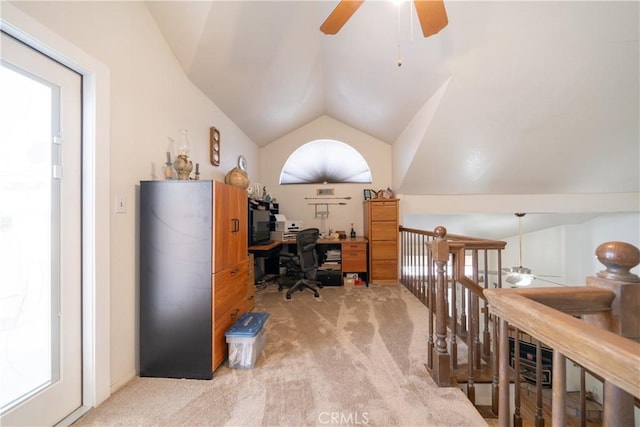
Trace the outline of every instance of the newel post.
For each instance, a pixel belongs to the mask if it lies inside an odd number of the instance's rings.
[[[628,243],[615,241],[601,244],[595,251],[596,258],[607,268],[597,273],[596,277],[587,277],[587,285],[611,290],[616,296],[611,305],[611,314],[606,317],[595,315],[584,316],[585,321],[611,331],[619,335],[636,340],[640,339],[640,278],[629,271],[640,263],[640,249]],[[603,425],[633,425],[634,417],[634,399],[632,395],[605,381],[604,388],[604,410]]]
[[[434,229],[435,239],[430,243],[432,255],[437,268],[436,275],[436,332],[435,330],[436,339],[435,346],[433,350],[433,368],[431,374],[435,382],[442,387],[446,387],[451,386],[450,356],[447,347],[447,309],[446,302],[447,278],[445,275],[445,267],[449,259],[449,244],[445,237],[447,232],[445,227],[439,226]]]

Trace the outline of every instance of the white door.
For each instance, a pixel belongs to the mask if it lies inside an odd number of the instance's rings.
[[[0,425],[54,425],[82,405],[81,297],[81,76],[2,32],[1,36],[0,93],[0,225]]]

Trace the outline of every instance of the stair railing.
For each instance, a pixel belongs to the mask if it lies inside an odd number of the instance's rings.
[[[499,273],[501,269],[501,251],[506,246],[503,242],[448,235],[444,227],[438,227],[432,232],[401,227],[401,282],[429,308],[427,351],[427,369],[438,386],[454,386],[466,382],[467,396],[476,405],[475,383],[491,383],[491,413],[500,415],[500,425],[508,425],[511,416],[515,426],[522,425],[520,376],[519,338],[522,333],[530,336],[535,347],[535,405],[533,416],[536,426],[543,426],[549,405],[543,405],[541,352],[550,346],[553,351],[553,388],[544,391],[553,391],[554,425],[562,425],[559,420],[566,420],[566,379],[560,382],[567,358],[580,368],[579,413],[581,425],[586,422],[586,403],[585,373],[604,382],[606,401],[604,412],[605,425],[626,425],[633,416],[634,395],[636,404],[639,395],[620,384],[620,375],[601,369],[600,364],[618,363],[618,359],[598,359],[589,363],[574,354],[562,346],[557,347],[557,341],[566,345],[568,335],[579,336],[578,342],[586,345],[601,342],[598,351],[604,346],[615,349],[617,357],[635,352],[631,365],[635,363],[636,371],[628,371],[632,379],[640,367],[638,344],[618,336],[640,337],[640,314],[620,315],[625,306],[640,306],[640,284],[636,276],[628,272],[640,261],[637,248],[616,242],[607,243],[598,248],[597,256],[606,267],[596,278],[587,278],[587,287],[512,289],[502,289],[501,274],[495,274],[495,281],[489,280],[491,268]],[[538,334],[531,329],[544,328],[536,322],[533,328],[522,319],[543,323],[554,330],[555,335]],[[467,361],[458,362],[458,338],[465,343]],[[510,408],[503,402],[509,402],[509,384],[513,384],[515,405],[513,414],[509,415]],[[588,324],[588,338],[573,332],[573,328],[583,331]],[[516,353],[510,355],[509,336],[513,337],[512,350]],[[612,331],[602,337],[603,329]]]
[[[437,227],[433,232],[401,227],[401,282],[428,307],[431,313],[428,327],[427,366],[432,377],[439,386],[451,386],[461,382],[467,383],[467,395],[475,404],[475,380],[486,382],[488,377],[497,386],[499,376],[491,374],[491,358],[493,342],[490,329],[492,321],[489,316],[486,300],[483,294],[484,288],[501,286],[501,275],[496,273],[501,268],[501,251],[505,248],[506,242],[455,235],[448,235],[444,227]],[[458,355],[458,341],[465,344],[466,354]],[[495,280],[492,284],[488,279],[490,270]]]
[[[485,292],[490,303],[491,312],[500,317],[500,366],[509,366],[508,327],[513,326],[553,348],[552,425],[567,425],[566,400],[566,358],[604,379],[604,411],[603,424],[617,426],[633,425],[634,398],[640,398],[640,344],[636,341],[640,336],[639,314],[637,308],[640,303],[640,278],[628,271],[640,263],[640,251],[631,245],[620,242],[609,242],[597,247],[596,255],[606,268],[595,277],[587,278],[587,287],[574,287],[562,289],[537,289],[517,290],[513,289],[489,290]],[[499,378],[499,424],[509,426],[509,373],[501,368]],[[574,315],[583,315],[581,320]]]

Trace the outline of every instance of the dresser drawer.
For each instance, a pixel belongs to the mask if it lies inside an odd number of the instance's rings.
[[[397,260],[398,256],[398,247],[396,241],[381,241],[383,242],[378,242],[374,245],[371,246],[371,258],[372,262],[378,260]]]
[[[357,251],[366,251],[366,242],[345,242],[341,244],[341,249],[343,253],[348,251],[352,252]]]
[[[371,219],[374,221],[396,221],[398,216],[397,207],[397,202],[393,201],[377,201],[371,203]]]
[[[369,280],[373,283],[379,282],[393,282],[397,280],[397,262],[390,260],[383,260],[379,261],[372,261],[371,266],[370,275],[371,279]]]
[[[225,313],[238,307],[242,304],[246,304],[247,283],[248,277],[246,260],[213,275],[213,318],[216,320]]]
[[[346,252],[342,251],[342,263],[341,267],[343,272],[365,272],[367,268],[367,264],[366,251],[355,251],[357,252],[350,251]]]
[[[245,312],[242,307],[237,307],[228,310],[220,314],[213,324],[212,361],[212,371],[214,371],[225,359],[227,355],[227,347],[225,333],[241,315]],[[242,304],[244,307],[244,302]]]
[[[398,226],[396,221],[372,221],[371,224],[369,239],[372,243],[379,240],[391,240],[395,241],[398,237]]]

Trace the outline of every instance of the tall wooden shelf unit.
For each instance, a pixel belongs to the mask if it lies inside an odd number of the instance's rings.
[[[399,199],[372,199],[364,201],[364,236],[368,239],[369,245],[368,267],[369,277],[369,282],[373,284],[393,285],[398,283],[399,217]]]
[[[237,317],[249,309],[247,290],[248,272],[247,237],[247,193],[242,189],[214,181],[142,181],[140,187],[140,376],[203,379],[211,379],[216,368],[225,360],[227,348],[224,333]]]

